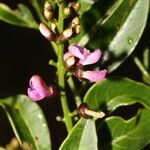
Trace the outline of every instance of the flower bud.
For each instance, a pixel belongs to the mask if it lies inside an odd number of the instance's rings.
[[[55,39],[55,35],[53,31],[50,29],[49,28],[46,24],[42,23],[40,23],[39,28],[40,31],[43,36],[47,39],[51,41],[53,41]]]
[[[80,25],[76,25],[74,28],[74,32],[77,34],[79,34],[80,33],[81,27]]]
[[[80,23],[79,17],[75,17],[72,21],[72,23],[76,24],[74,25],[79,25]]]
[[[51,28],[54,33],[56,33],[56,27],[57,27],[55,23],[51,23]]]
[[[65,16],[70,16],[71,15],[71,11],[70,7],[66,7],[65,6],[64,11]]]
[[[73,7],[75,11],[79,11],[80,9],[80,3],[76,2],[78,3],[74,3],[72,7]]]
[[[80,10],[80,5],[81,7],[80,3],[76,2],[70,2],[68,5],[68,7],[75,9],[73,10],[76,11],[76,12]]]
[[[43,79],[38,75],[33,75],[31,79],[30,79],[28,91],[28,95],[32,100],[37,101],[44,99],[46,97],[51,97],[55,95],[56,95],[56,88],[53,86],[47,86]]]
[[[73,32],[71,28],[67,28],[69,29],[64,30],[62,34],[60,36],[60,41],[62,41],[62,42],[67,40],[72,36]]]
[[[83,103],[79,106],[78,111],[79,115],[84,118],[89,118],[87,117],[91,116],[95,118],[102,118],[106,115],[105,114],[104,112],[96,112],[92,110],[89,109],[86,103]]]
[[[44,16],[47,20],[51,20],[53,17],[53,12],[49,11],[48,9],[44,9]]]
[[[68,68],[72,67],[75,63],[76,61],[74,56],[69,56],[71,57],[68,57],[66,61],[65,60],[66,66]]]
[[[51,20],[53,17],[53,9],[51,5],[52,4],[47,3],[49,2],[47,0],[44,5],[44,16],[47,20]]]
[[[80,22],[79,17],[75,17],[71,22],[69,25],[70,28],[74,28],[76,26],[80,24]]]
[[[82,103],[78,108],[78,112],[80,116],[84,118],[88,118],[88,115],[85,114],[85,109],[88,109],[88,107],[86,103]]]
[[[68,5],[68,7],[71,7],[69,8],[74,7],[72,6],[76,3],[75,2],[70,2]]]
[[[53,9],[51,4],[47,1],[46,1],[44,5],[44,9],[46,9],[50,11],[54,10]]]

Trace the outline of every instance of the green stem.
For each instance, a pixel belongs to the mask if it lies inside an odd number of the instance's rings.
[[[57,57],[58,54],[58,50],[57,52],[58,49],[57,44],[54,42],[52,41],[50,42],[53,48],[54,52]]]
[[[81,103],[82,102],[81,99],[77,90],[74,82],[72,76],[70,76],[68,80],[68,83],[74,95],[75,103],[76,101],[76,105],[78,108]]]
[[[72,123],[72,119],[70,115],[69,116],[70,112],[68,107],[67,98],[66,100],[65,85],[65,70],[63,58],[64,52],[64,44],[59,44],[58,47],[58,60],[57,64],[58,74],[58,82],[60,90],[60,95],[61,103],[63,111],[65,123],[68,133],[69,133],[73,126]],[[59,9],[58,26],[58,30],[60,33],[63,32],[63,22],[64,24],[63,19],[64,19],[63,16],[63,4],[61,4],[63,3],[59,4]]]
[[[58,44],[58,65],[57,63],[58,69],[58,81],[60,89],[60,93],[61,103],[64,115],[65,122],[66,126],[68,132],[70,132],[70,130],[71,130],[73,126],[72,123],[71,116],[69,116],[70,112],[68,107],[65,91],[65,79],[64,81],[65,75],[65,71],[63,59],[64,49],[64,44],[60,44],[59,46]]]
[[[143,56],[143,63],[146,69],[148,70],[149,68],[149,49],[147,47],[144,51]]]
[[[59,12],[58,17],[59,15],[58,20],[58,29],[59,33],[63,32],[64,26],[64,21],[63,8],[63,3],[59,4],[58,3],[59,8]]]
[[[134,57],[134,61],[137,66],[142,73],[144,77],[149,78],[150,77],[149,74],[143,65],[137,57]]]
[[[41,9],[37,2],[34,3],[34,1],[32,4],[36,11],[36,12],[39,17],[41,21],[41,22],[46,23],[46,19],[44,17]]]

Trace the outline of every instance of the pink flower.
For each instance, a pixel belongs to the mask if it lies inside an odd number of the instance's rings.
[[[48,87],[41,77],[38,75],[33,75],[30,80],[29,83],[29,87],[27,91],[28,95],[32,100],[37,101],[41,100],[46,97],[49,97],[54,95],[54,87],[52,86]]]
[[[98,49],[94,50],[94,52],[91,52],[87,49],[83,47],[79,46],[79,44],[73,44],[69,46],[68,51],[64,56],[64,60],[67,68],[72,68],[70,69],[76,77],[80,80],[82,80],[84,78],[90,80],[92,82],[99,82],[103,80],[105,78],[107,71],[106,69],[102,70],[86,71],[84,70],[83,66],[93,64],[99,61],[99,60],[101,56],[101,51]]]
[[[100,59],[101,55],[101,51],[98,49],[97,49],[93,52],[91,52],[87,49],[83,47],[81,47],[77,44],[74,44],[70,45],[68,49],[70,51],[66,53],[65,53],[64,57],[64,61],[67,61],[68,58],[72,56],[73,56],[79,59],[79,63],[83,65],[83,66],[86,65],[93,64],[95,63]]]
[[[105,68],[104,70],[100,70],[90,71],[83,71],[82,75],[82,79],[83,78],[90,80],[92,82],[100,82],[105,79],[106,73],[107,75],[107,71]]]

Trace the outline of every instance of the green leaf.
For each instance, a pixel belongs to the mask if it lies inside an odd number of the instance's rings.
[[[84,102],[86,102],[89,106],[90,108],[95,110],[97,111],[101,109],[106,109],[109,111],[114,111],[117,107],[122,106],[130,105],[138,102],[142,104],[145,108],[150,108],[150,87],[144,84],[137,82],[124,78],[113,78],[111,79],[107,79],[103,81],[92,86],[86,94],[84,98]]]
[[[97,137],[96,133],[95,124],[93,120],[91,119],[80,119],[80,121],[75,125],[73,129],[68,136],[61,146],[60,149],[61,150],[71,150],[69,149],[74,150],[97,150]]]
[[[80,17],[87,11],[88,11],[97,0],[78,0],[78,1],[81,5],[81,7],[78,13],[79,13]]]
[[[103,81],[92,86],[85,96],[84,100],[88,105],[90,109],[97,111],[103,110],[107,112],[107,111],[111,112],[113,111],[120,106],[125,106],[133,104],[138,102],[142,104],[145,108],[147,108],[147,111],[150,111],[150,87],[147,86],[141,83],[137,82],[124,78],[117,78],[113,79],[107,79]],[[85,119],[81,118],[77,124],[76,124],[63,143],[60,148],[60,150],[65,150],[69,149],[78,150],[83,149],[89,150],[94,149],[92,150],[98,149],[97,146],[97,140],[95,128],[95,123],[93,120]],[[108,140],[109,141],[114,139],[111,134],[113,134],[111,132],[116,135],[115,140],[117,141],[120,135],[124,133],[128,132],[129,136],[129,137],[123,135],[121,138],[131,139],[129,133],[133,134],[136,138],[136,133],[139,137],[140,136],[147,130],[148,130],[149,122],[143,123],[146,119],[145,118],[150,115],[146,113],[144,113],[146,110],[143,110],[144,112],[136,117],[128,121],[124,121],[124,120],[118,117],[109,117],[112,118],[118,118],[113,122],[112,126],[117,124],[116,123],[121,120],[121,124],[118,125],[115,133],[111,130],[115,130],[113,129],[109,129],[112,131],[109,131],[107,123],[108,118],[102,122],[105,126],[106,129],[100,128],[99,136],[100,135],[99,139],[101,140],[99,144],[101,150],[101,147],[106,145]],[[148,140],[149,135],[148,135],[144,137],[145,141],[143,139],[140,143],[140,139],[136,144],[130,142],[129,144],[132,144],[131,149],[131,150],[134,149],[139,146],[140,148],[145,146],[148,142],[149,138]],[[142,131],[139,129],[144,128],[145,126],[146,130]],[[130,147],[126,147],[126,149],[130,149]],[[108,138],[104,141],[102,140],[106,138]],[[114,150],[120,150],[115,148],[114,148]],[[112,148],[108,147],[105,149],[109,148],[111,149]],[[134,125],[133,127],[130,125]],[[120,133],[119,135],[116,133]],[[125,141],[122,142],[125,143]],[[90,145],[91,147],[88,146]]]
[[[0,103],[3,107],[7,115],[15,134],[18,139],[20,143],[27,142],[27,143],[32,145],[32,149],[37,150],[50,150],[51,148],[50,137],[48,127],[42,111],[36,103],[30,100],[27,96],[21,95],[16,95],[18,96],[9,97],[5,99],[1,99],[0,102]]]
[[[85,13],[81,19],[81,28],[82,30],[79,36],[71,40],[71,43],[79,43],[83,46],[86,45],[90,48],[93,49],[97,48],[101,48],[104,53],[104,59],[105,65],[108,65],[108,71],[110,72],[117,68],[123,61],[123,60],[131,54],[138,42],[142,34],[145,27],[148,15],[149,7],[149,0],[131,0],[133,1],[125,0],[101,0],[94,4],[92,8],[86,13]]]
[[[150,143],[150,132],[149,128],[150,120],[149,118],[150,114],[150,110],[149,110],[144,109],[140,111],[137,116],[131,119],[126,121],[119,117],[111,117],[107,118],[99,127],[99,131],[98,129],[99,135],[99,143],[100,149],[107,150],[113,149],[114,150],[140,150]]]
[[[24,6],[26,5],[20,4],[18,5],[18,9],[14,10],[11,9],[6,5],[2,3],[0,3],[0,20],[1,20],[7,23],[11,23],[10,24],[19,26],[31,28],[38,29],[38,25],[36,21],[35,21],[31,12],[28,7]]]

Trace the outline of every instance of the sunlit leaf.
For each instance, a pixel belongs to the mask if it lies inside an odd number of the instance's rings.
[[[131,0],[133,1],[125,0],[110,0],[104,1],[106,0],[100,0],[102,1],[97,1],[90,10],[86,13],[85,13],[81,19],[81,31],[80,35],[75,38],[71,40],[71,43],[79,43],[83,46],[88,45],[86,46],[92,49],[99,48],[104,52],[104,56],[103,58],[104,62],[108,67],[108,71],[110,72],[117,68],[125,58],[131,54],[138,42],[140,38],[145,27],[148,15],[149,7],[149,0]]]
[[[142,104],[145,108],[150,108],[150,100],[149,102],[150,96],[150,87],[138,82],[133,81],[125,78],[114,78],[110,79],[107,79],[100,83],[98,83],[94,85],[89,90],[86,95],[85,94],[84,100],[89,106],[91,108],[95,110],[106,109],[109,111],[114,111],[117,107],[121,106],[125,106],[133,104],[138,102]]]
[[[75,126],[66,139],[63,143],[60,148],[60,150],[71,150],[69,149],[74,150],[97,150],[97,139],[95,125],[94,121],[90,119],[86,120],[88,119],[81,119]]]

